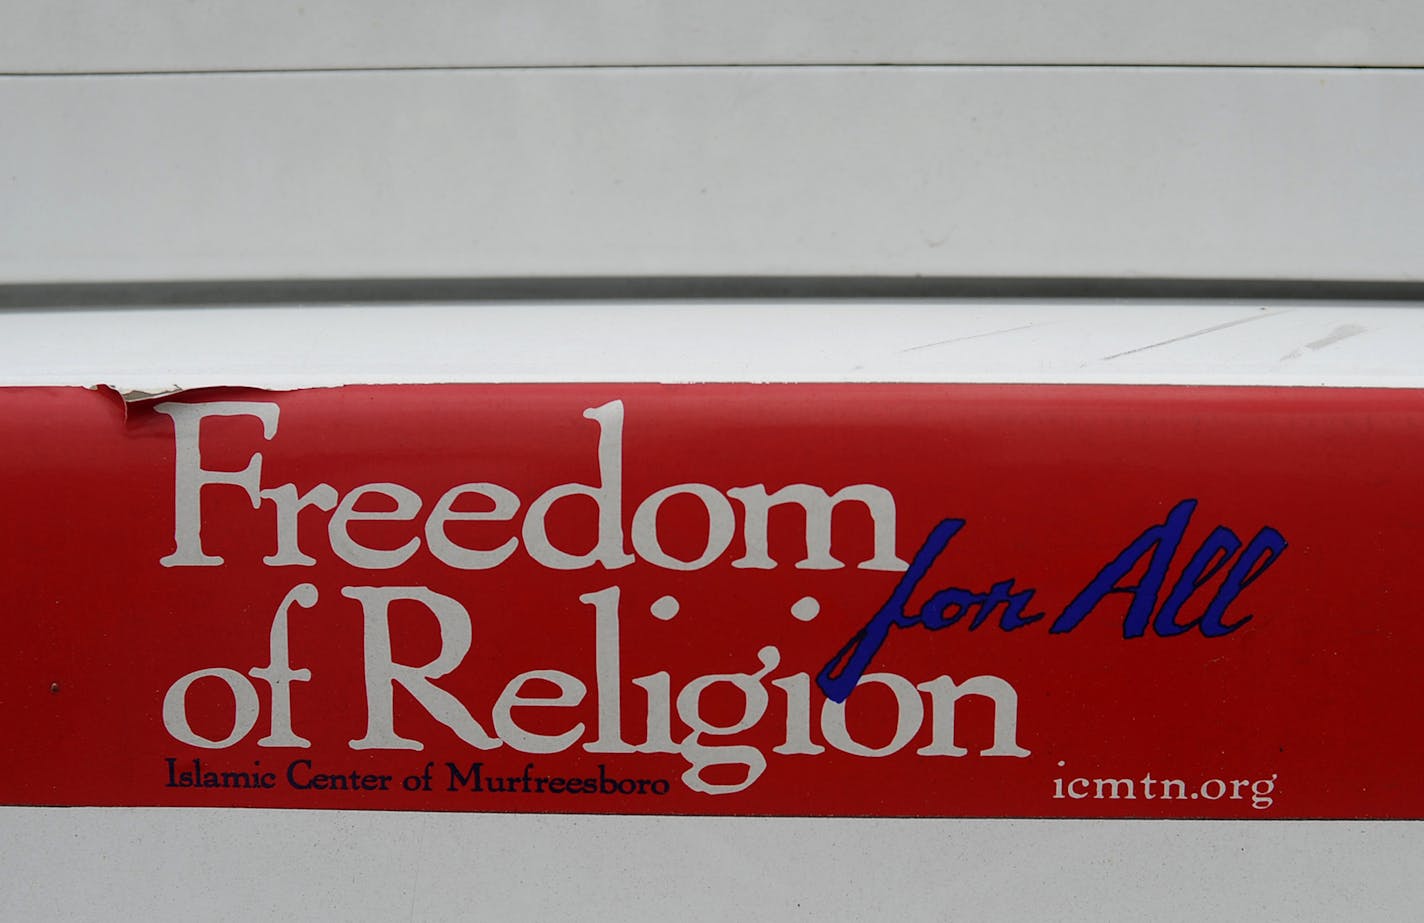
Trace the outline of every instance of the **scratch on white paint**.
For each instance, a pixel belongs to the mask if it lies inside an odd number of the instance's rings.
[[[1247,317],[1206,327],[1192,332],[1117,353],[1104,357],[1099,361],[1110,361],[1124,356],[1136,354],[1164,346],[1188,340],[1244,324],[1261,320],[1287,312],[1290,308],[1277,310],[1263,309]]]
[[[912,352],[950,344],[989,337],[1024,330],[1043,325],[1036,322],[1030,322],[1022,325],[930,342],[902,349],[902,353]]]

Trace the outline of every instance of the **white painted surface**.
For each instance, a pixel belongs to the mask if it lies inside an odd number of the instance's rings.
[[[564,303],[38,310],[0,312],[0,385],[96,385],[149,392],[220,385],[292,388],[352,383],[602,381],[815,381],[1006,382],[1424,387],[1424,305],[1259,303],[887,302]]]
[[[1115,276],[1410,280],[1424,273],[1424,71],[1021,69],[741,69],[596,70],[0,79],[0,282],[114,279],[512,276],[814,275]]]
[[[1424,64],[1424,8],[1412,0],[1342,3],[1329,0],[1054,0],[883,0],[871,4],[842,0],[722,0],[590,0],[581,3],[517,0],[407,0],[399,5],[366,0],[246,0],[8,0],[0,6],[0,71],[85,71],[321,67],[739,64],[1030,63],[1409,65]]]
[[[1424,861],[1419,825],[1330,822],[1193,822],[967,821],[569,817],[180,809],[7,809],[2,809],[0,915],[12,920],[303,920],[961,920],[1400,920],[1414,917]]]

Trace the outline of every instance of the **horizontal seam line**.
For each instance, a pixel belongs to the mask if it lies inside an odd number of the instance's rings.
[[[1165,62],[1132,62],[1078,63],[1025,61],[1021,62],[951,62],[947,63],[819,62],[606,64],[397,65],[288,67],[244,67],[144,69],[0,71],[0,78],[18,79],[128,77],[318,74],[360,74],[442,72],[635,71],[738,70],[1019,70],[1045,69],[1066,70],[1233,70],[1253,72],[1274,71],[1385,71],[1408,72],[1424,70],[1424,64],[1272,63],[1268,64]]]
[[[556,300],[593,301],[724,300],[841,300],[1028,299],[1039,300],[1265,302],[1318,303],[1328,301],[1424,304],[1424,282],[1239,279],[1134,279],[1112,278],[919,277],[733,276],[681,276],[373,278],[279,279],[227,279],[168,281],[11,282],[0,284],[0,312],[48,307],[191,306],[222,304],[466,302]]]

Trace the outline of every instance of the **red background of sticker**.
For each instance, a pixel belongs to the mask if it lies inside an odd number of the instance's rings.
[[[582,411],[622,399],[624,528],[643,497],[675,483],[746,486],[881,484],[896,497],[898,554],[907,560],[939,519],[968,520],[924,584],[982,589],[1012,576],[1049,618],[1015,632],[895,630],[871,668],[921,680],[997,674],[1018,690],[1021,759],[978,755],[990,742],[989,708],[965,701],[956,740],[972,752],[964,758],[916,756],[929,737],[928,721],[908,746],[887,757],[772,754],[784,732],[785,697],[775,689],[759,726],[715,743],[753,744],[767,754],[767,771],[744,792],[712,796],[686,789],[680,754],[614,754],[475,751],[397,690],[396,732],[426,742],[424,751],[351,751],[366,726],[361,609],[342,586],[419,585],[461,601],[474,619],[474,648],[441,684],[490,732],[490,707],[510,678],[529,669],[563,669],[590,687],[579,707],[518,711],[522,724],[551,733],[596,720],[592,610],[579,595],[620,586],[625,739],[640,741],[645,696],[629,679],[667,670],[675,692],[697,675],[755,671],[760,647],[777,645],[782,662],[769,678],[817,672],[889,595],[900,575],[854,567],[870,556],[869,517],[848,506],[837,512],[834,553],[849,566],[830,571],[797,570],[805,542],[799,515],[771,515],[772,571],[736,569],[741,530],[719,560],[696,572],[673,572],[639,561],[623,569],[547,570],[520,551],[492,571],[456,571],[422,550],[392,571],[359,570],[331,553],[322,511],[302,513],[301,543],[315,567],[266,567],[261,558],[275,550],[274,516],[231,486],[204,490],[204,545],[224,566],[163,568],[158,560],[173,550],[174,433],[170,418],[99,392],[59,388],[0,390],[4,653],[0,690],[7,754],[0,766],[0,802],[53,805],[214,805],[488,811],[919,816],[1424,817],[1424,748],[1415,655],[1424,642],[1414,591],[1423,489],[1414,462],[1424,456],[1424,395],[1409,391],[1233,388],[868,385],[651,385],[366,386],[284,393],[221,390],[178,399],[275,401],[282,414],[271,442],[251,416],[204,422],[203,466],[236,470],[261,451],[264,486],[400,482],[426,502],[416,522],[353,525],[362,541],[390,548],[421,532],[424,515],[449,486],[485,481],[511,488],[524,503],[514,522],[462,525],[471,547],[492,547],[514,534],[530,502],[557,483],[597,483],[597,426]],[[1168,579],[1218,523],[1247,541],[1264,525],[1280,530],[1291,547],[1229,610],[1254,620],[1227,637],[1122,638],[1126,596],[1107,602],[1073,633],[1051,636],[1046,623],[1125,545],[1188,496],[1201,502]],[[274,610],[299,582],[319,588],[316,607],[291,609],[291,663],[314,674],[293,690],[294,727],[311,749],[258,748],[271,708],[266,683],[255,683],[262,706],[255,730],[228,750],[184,746],[164,730],[160,703],[173,681],[197,669],[265,667]],[[437,763],[431,793],[168,788],[165,757],[220,770],[274,769],[309,758],[317,771],[408,774]],[[1269,809],[1244,799],[1054,799],[1055,778],[1142,778],[1277,780]],[[669,779],[667,796],[445,792],[445,760],[499,774],[597,775]],[[850,697],[850,731],[871,746],[889,740],[892,697],[868,686]],[[392,618],[396,659],[419,664],[436,653],[436,622],[416,608]],[[659,531],[667,550],[696,553],[706,514],[669,502]],[[194,726],[219,737],[231,725],[231,696],[197,686],[188,700]],[[570,501],[560,540],[572,550],[592,544],[592,511]],[[670,622],[651,617],[648,606],[669,593],[682,605]],[[801,623],[788,610],[803,595],[820,600],[820,616]]]

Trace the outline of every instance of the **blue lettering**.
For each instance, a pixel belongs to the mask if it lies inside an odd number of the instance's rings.
[[[1123,622],[1124,639],[1143,637],[1149,626],[1160,638],[1181,635],[1196,626],[1205,637],[1221,637],[1234,631],[1252,619],[1250,614],[1228,623],[1224,614],[1237,597],[1279,559],[1288,545],[1279,530],[1264,526],[1234,562],[1202,615],[1184,623],[1177,620],[1184,603],[1215,576],[1241,550],[1241,540],[1226,526],[1217,526],[1188,561],[1159,608],[1158,599],[1198,502],[1188,498],[1176,504],[1162,523],[1149,527],[1102,569],[1050,625],[1050,634],[1070,633],[1111,594],[1127,594],[1132,598]],[[841,703],[850,695],[893,629],[921,626],[934,632],[957,624],[970,615],[968,631],[977,629],[997,612],[1000,630],[1012,631],[1043,619],[1043,612],[1024,616],[1035,589],[1014,590],[1015,579],[996,582],[986,594],[954,586],[934,592],[918,612],[910,612],[908,603],[932,566],[965,524],[963,519],[945,519],[935,526],[886,601],[868,621],[817,674],[817,683],[827,698]],[[1135,585],[1122,583],[1145,561],[1145,573]]]
[[[1133,598],[1124,622],[1123,638],[1141,637],[1145,632],[1156,607],[1156,601],[1171,562],[1197,504],[1195,500],[1183,500],[1172,509],[1165,523],[1150,527],[1131,543],[1088,584],[1051,625],[1050,633],[1064,633],[1076,628],[1091,611],[1111,593],[1130,593]],[[1125,586],[1118,585],[1146,555],[1150,555],[1147,571],[1138,584]]]
[[[1227,608],[1241,592],[1277,561],[1287,546],[1284,536],[1272,527],[1264,527],[1253,539],[1241,556],[1232,566],[1216,595],[1208,607],[1201,621],[1200,630],[1206,637],[1218,637],[1231,633],[1251,619],[1251,615],[1245,616],[1230,624],[1222,622]]]

